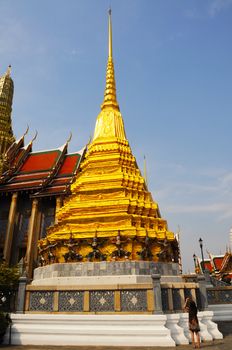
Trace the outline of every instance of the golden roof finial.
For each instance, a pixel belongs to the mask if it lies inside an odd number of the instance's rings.
[[[109,9],[109,31],[108,35],[109,45],[108,50],[109,48],[108,55],[108,59],[106,75],[106,84],[103,103],[101,106],[102,110],[108,107],[110,107],[119,110],[119,108],[116,97],[116,89],[114,73],[114,68],[112,52],[112,26],[111,13],[111,9]]]
[[[29,130],[29,125],[27,123],[27,128],[23,135],[24,138],[27,134]]]
[[[11,74],[11,65],[9,65],[6,72],[6,76],[10,76]]]
[[[110,7],[108,12],[109,14],[109,39],[108,37],[109,41],[109,57],[113,58],[111,57],[113,57],[112,54],[112,28],[111,13],[112,12],[111,9]]]
[[[67,144],[70,143],[70,142],[72,138],[72,132],[70,130],[70,135],[67,141],[66,142]]]
[[[144,157],[144,178],[146,186],[148,187],[147,171],[146,159],[145,154]]]
[[[34,142],[37,137],[38,133],[37,129],[36,132],[32,140],[31,139],[31,143],[33,143],[33,140]]]

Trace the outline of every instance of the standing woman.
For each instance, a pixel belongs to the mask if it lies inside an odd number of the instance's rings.
[[[200,348],[200,334],[199,336],[200,329],[197,314],[197,307],[194,301],[189,297],[190,298],[186,298],[186,300],[184,308],[189,314],[189,329],[191,334],[192,344],[193,344],[195,348]],[[196,343],[195,341],[195,337],[196,335]]]

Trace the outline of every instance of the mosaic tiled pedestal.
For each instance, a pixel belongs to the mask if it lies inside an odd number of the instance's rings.
[[[127,281],[132,283],[143,282],[147,282],[152,274],[159,274],[162,276],[171,276],[176,279],[178,279],[179,271],[179,267],[177,263],[167,263],[143,261],[115,261],[111,262],[104,261],[100,262],[58,263],[37,268],[34,270],[33,285],[38,285],[73,284],[73,281],[79,281],[80,284],[87,283],[89,284],[94,283],[109,284],[112,280],[115,283],[124,283]],[[89,278],[87,277],[96,277],[94,278]]]
[[[159,299],[160,277],[158,280],[158,286],[155,288],[154,276],[168,276],[177,282],[181,277],[178,275],[179,271],[179,266],[175,263],[166,263],[143,261],[126,261],[70,263],[53,264],[35,269],[33,281],[30,286],[27,286],[26,295],[25,311],[34,312],[74,312],[78,313],[95,312],[107,313],[111,312],[134,313],[160,313],[162,307],[161,302],[161,293]],[[156,304],[154,308],[154,300]]]

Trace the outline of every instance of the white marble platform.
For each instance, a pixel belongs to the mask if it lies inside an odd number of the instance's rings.
[[[159,346],[174,347],[176,342],[172,339],[170,330],[165,327],[167,317],[164,315],[91,315],[39,314],[10,314],[13,322],[11,332],[11,342],[15,345],[82,345],[89,346],[93,345],[97,346]],[[4,339],[8,340],[8,334]]]
[[[209,305],[209,310],[212,311],[213,311],[213,321],[232,321],[232,303],[230,304],[223,304]]]
[[[191,341],[188,326],[188,313],[160,315],[121,315],[117,314],[107,315],[101,315],[89,314],[85,315],[71,314],[43,314],[11,314],[12,323],[11,336],[11,341],[13,345],[77,345],[89,346],[93,345],[104,346],[160,346],[173,347],[176,345],[187,344]],[[213,312],[209,311],[199,312],[200,333],[202,342],[214,339],[223,339],[222,334],[218,331],[217,324],[212,321],[213,316]],[[6,334],[5,339],[6,344],[10,334]]]

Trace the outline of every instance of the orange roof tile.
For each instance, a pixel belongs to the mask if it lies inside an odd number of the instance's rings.
[[[220,270],[221,269],[224,257],[225,256],[221,257],[217,257],[217,256],[213,258],[213,262],[215,266],[216,271],[217,270]]]
[[[34,153],[29,154],[29,155],[23,165],[18,172],[22,173],[26,173],[30,172],[51,170],[55,165],[62,151],[58,150],[52,150],[54,151],[50,151]]]
[[[213,268],[211,264],[211,261],[207,259],[208,260],[204,260],[204,265],[205,269],[208,269],[211,273],[213,270]],[[201,270],[203,271],[203,261],[200,261]]]
[[[59,171],[57,175],[58,177],[62,175],[73,174],[78,166],[81,155],[79,154],[70,154],[66,155],[63,163],[59,170]]]

